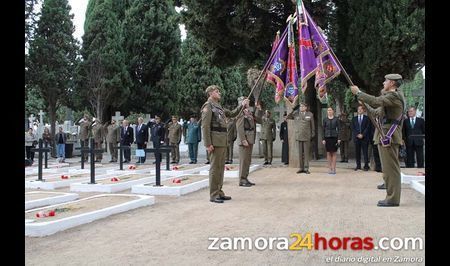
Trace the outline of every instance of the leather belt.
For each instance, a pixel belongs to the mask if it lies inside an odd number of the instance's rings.
[[[227,132],[227,128],[217,127],[211,127],[211,131],[222,132]]]

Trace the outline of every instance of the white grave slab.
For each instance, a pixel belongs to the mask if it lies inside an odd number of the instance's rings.
[[[407,184],[411,184],[411,181],[425,181],[425,176],[423,175],[414,175],[404,174],[402,171],[401,174],[401,183]]]
[[[178,166],[181,167],[177,170],[174,170],[174,165],[171,166],[171,170],[170,171],[166,170],[165,166],[161,168],[161,176],[167,176],[174,177],[189,174],[201,173],[203,171],[209,171],[209,165],[200,166],[189,169],[183,169],[183,166],[193,166],[190,164],[183,164]],[[152,174],[156,174],[156,170],[154,169],[149,172]]]
[[[239,178],[239,170],[238,166],[240,165],[232,165],[237,166],[235,170],[225,170],[224,173],[224,177],[227,178]],[[262,166],[257,164],[252,164],[249,169],[249,173],[251,173],[257,170],[258,169],[262,168]],[[200,171],[200,174],[205,175],[209,175],[209,167],[208,170],[206,170]],[[224,165],[227,166],[229,165]]]
[[[80,182],[90,181],[90,177],[91,176],[87,175],[80,178],[58,179],[57,179],[53,181],[47,180],[43,176],[44,181],[32,180],[26,180],[25,183],[25,188],[38,189],[49,190],[53,190],[57,188],[70,186],[70,184]],[[98,175],[96,176],[96,180],[100,180],[108,178],[115,176],[114,174],[106,174],[102,175]],[[59,176],[61,175],[56,175]]]
[[[425,187],[424,182],[426,181],[418,181],[414,180],[412,181],[411,182],[411,187],[422,194],[425,195]]]
[[[408,184],[414,189],[424,195],[425,195],[425,175],[414,175],[404,174],[402,171],[401,176],[401,183]]]
[[[191,183],[184,185],[176,186],[170,187],[172,186],[153,186],[153,184],[144,184],[136,185],[132,187],[132,193],[140,194],[155,195],[162,195],[179,196],[194,192],[201,189],[209,186],[209,178],[207,175],[203,175],[199,174],[194,176],[200,176],[204,177],[204,179]],[[180,175],[182,176],[173,177],[168,180],[172,180],[176,178],[181,178],[189,175]]]
[[[72,203],[82,202],[93,198],[104,197],[126,196],[133,197],[138,197],[138,198],[124,203],[113,206],[100,209],[93,211],[46,222],[41,222],[33,219],[25,220],[25,236],[40,237],[50,235],[63,230],[87,223],[119,213],[145,206],[153,205],[155,201],[153,196],[142,195],[110,194],[106,195],[102,194],[103,195],[97,195],[75,201]],[[40,210],[50,210],[68,203],[59,204],[27,211],[24,213]]]
[[[25,201],[25,210],[51,205],[62,203],[75,200],[78,199],[79,195],[75,193],[55,192],[33,191],[29,192],[26,192],[25,195],[35,195],[44,194],[42,195],[48,194],[48,196],[46,197],[41,198],[32,200]]]
[[[70,191],[79,192],[95,192],[112,193],[129,189],[134,185],[149,183],[155,183],[155,176],[149,174],[149,176],[133,180],[127,181],[122,181],[115,183],[110,183],[106,184],[99,182],[95,184],[89,184],[89,181],[85,182],[80,182],[74,183],[70,185]],[[120,176],[115,175],[113,176],[120,179]]]

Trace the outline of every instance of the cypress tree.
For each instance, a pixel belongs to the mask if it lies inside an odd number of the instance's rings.
[[[125,47],[127,55],[127,65],[132,83],[130,96],[127,104],[123,106],[124,113],[130,111],[155,114],[168,113],[176,103],[176,89],[168,87],[167,79],[170,75],[172,66],[175,65],[180,53],[179,49],[181,42],[180,30],[178,25],[179,19],[172,1],[160,0],[149,1],[145,0],[135,0],[126,12],[124,20],[124,29]]]
[[[39,19],[34,37],[30,42],[29,57],[29,66],[27,73],[28,86],[36,90],[44,101],[51,125],[51,134],[55,134],[56,109],[65,101],[65,96],[67,92],[72,86],[72,76],[74,71],[78,49],[77,43],[73,36],[74,28],[72,21],[73,15],[70,14],[70,7],[67,0],[45,0],[42,6],[40,19]]]
[[[83,36],[83,42],[81,53],[83,59],[78,66],[78,88],[91,105],[97,118],[104,123],[106,118],[114,107],[117,108],[126,101],[129,94],[129,89],[131,82],[126,67],[125,52],[123,48],[123,43],[122,26],[112,8],[112,4],[115,0],[91,0],[88,5],[85,24],[85,32]]]

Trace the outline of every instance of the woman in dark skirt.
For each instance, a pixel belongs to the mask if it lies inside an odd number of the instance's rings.
[[[338,139],[340,123],[338,118],[334,116],[334,111],[332,107],[327,108],[327,116],[323,120],[324,138],[322,142],[325,146],[327,153],[327,158],[329,170],[328,174],[336,174],[336,165],[337,155],[336,153],[341,140]]]

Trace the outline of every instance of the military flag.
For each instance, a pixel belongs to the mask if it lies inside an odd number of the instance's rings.
[[[270,58],[272,58],[269,63],[267,70],[267,75],[266,80],[275,86],[275,102],[277,103],[284,97],[284,93],[286,78],[288,56],[287,37],[287,27],[280,39],[277,32],[277,37],[276,37],[272,47],[272,52]]]
[[[297,0],[297,22],[299,38],[299,50],[300,72],[300,86],[303,92],[305,91],[308,79],[315,75],[315,87],[323,96],[324,90],[326,93],[326,84],[340,74],[341,69],[333,55],[327,42],[321,31],[317,26],[305,8],[301,0]]]

